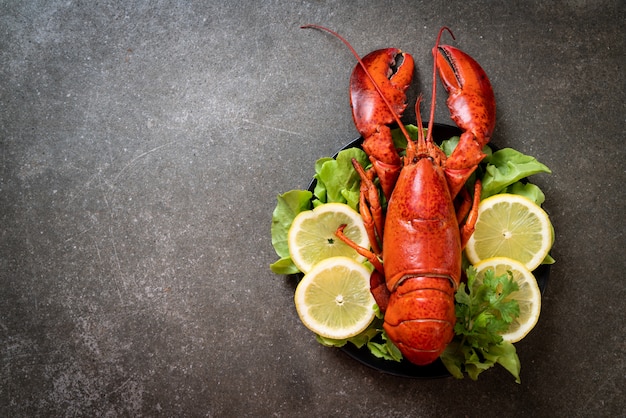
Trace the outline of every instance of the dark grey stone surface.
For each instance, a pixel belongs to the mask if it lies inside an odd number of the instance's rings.
[[[625,6],[623,1],[507,2],[331,1],[203,2],[106,2],[53,1],[0,1],[0,416],[473,416],[615,416],[625,414],[625,272],[624,123]],[[384,375],[359,365],[339,351],[320,346],[298,321],[292,299],[295,284],[267,269],[276,258],[268,232],[276,194],[307,186],[316,159],[330,155],[356,135],[347,101],[348,78],[355,61],[342,44],[324,33],[298,29],[303,23],[319,23],[342,32],[360,53],[395,45],[415,55],[419,82],[409,90],[412,102],[421,90],[430,99],[431,49],[439,26],[450,25],[458,39],[453,43],[476,57],[490,75],[497,96],[498,116],[493,142],[531,154],[553,169],[553,174],[537,176],[556,229],[555,259],[538,326],[517,347],[523,365],[521,385],[500,369],[489,370],[477,380],[409,380]],[[450,121],[441,96],[435,118],[441,123]]]

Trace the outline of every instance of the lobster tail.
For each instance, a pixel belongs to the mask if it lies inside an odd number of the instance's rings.
[[[455,314],[454,297],[455,287],[450,279],[443,277],[413,277],[405,280],[391,295],[385,316],[384,329],[389,337],[399,349],[407,360],[418,365],[430,364],[440,356],[454,336]]]

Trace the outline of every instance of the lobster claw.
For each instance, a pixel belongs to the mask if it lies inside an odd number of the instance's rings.
[[[445,169],[446,177],[453,197],[457,195],[478,164],[486,156],[481,150],[489,141],[495,127],[495,99],[492,87],[486,73],[474,59],[463,51],[448,45],[441,45],[433,49],[441,81],[448,94],[447,104],[452,119],[463,132],[458,145],[446,162]]]
[[[364,139],[363,148],[372,162],[375,171],[380,180],[383,193],[389,198],[403,164],[394,146],[389,125],[395,122],[402,114],[407,106],[405,93],[412,81],[414,70],[414,62],[411,55],[403,52],[396,48],[389,48],[374,51],[362,58],[363,65],[356,65],[352,73],[350,81],[350,104],[352,109],[355,126]],[[380,93],[384,94],[386,99],[381,98]],[[367,68],[368,75],[362,66]],[[385,100],[391,105],[391,110]]]

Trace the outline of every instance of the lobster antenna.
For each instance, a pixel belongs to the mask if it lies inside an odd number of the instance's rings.
[[[418,133],[417,150],[417,155],[425,155],[427,152],[427,148],[425,139],[424,135],[423,126],[420,109],[422,98],[422,94],[420,94],[416,100],[415,109],[416,116],[417,122]],[[406,154],[410,161],[415,155],[415,147],[407,147],[407,152]]]
[[[434,124],[434,117],[436,105],[436,96],[437,74],[437,58],[436,54],[439,47],[441,37],[444,31],[447,31],[451,36],[454,41],[455,39],[454,35],[448,27],[444,26],[439,30],[435,46],[432,50],[434,62],[433,65],[433,80],[432,87],[431,110],[428,126],[427,141],[432,141],[432,131]]]
[[[358,53],[356,51],[347,40],[336,32],[323,26],[314,24],[301,25],[301,29],[313,28],[328,32],[329,33],[337,38],[345,44],[357,60],[359,64],[364,71],[366,75],[372,83],[387,107],[388,107],[400,129],[407,140],[407,143],[412,143],[411,137],[409,135],[400,119],[376,82],[373,77],[369,72]]]

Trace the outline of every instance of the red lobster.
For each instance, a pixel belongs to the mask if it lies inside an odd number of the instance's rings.
[[[361,248],[344,236],[342,226],[338,229],[337,236],[367,258],[375,267],[371,280],[371,290],[384,316],[384,328],[387,335],[409,361],[418,365],[427,365],[439,357],[454,336],[455,315],[454,296],[461,279],[462,250],[474,230],[481,188],[480,181],[475,184],[473,201],[464,185],[485,155],[481,150],[489,141],[495,125],[495,100],[492,88],[484,71],[474,59],[457,48],[438,44],[444,30],[451,31],[445,27],[440,30],[432,52],[434,59],[431,113],[426,137],[420,128],[417,142],[411,140],[400,119],[406,105],[406,91],[412,79],[414,67],[412,56],[394,48],[377,50],[361,59],[348,42],[332,30],[316,25],[306,25],[331,33],[345,43],[358,60],[350,80],[350,95],[355,125],[364,139],[363,147],[373,165],[367,172],[356,161],[352,161],[361,178],[361,192],[359,208],[369,234],[372,249]],[[455,150],[448,158],[432,140],[437,72],[449,96],[447,102],[451,117],[463,132]],[[396,122],[407,138],[406,154],[401,158],[392,141],[389,125]],[[384,214],[374,180],[377,176],[388,204]],[[416,104],[417,126],[422,126],[418,99]]]

